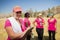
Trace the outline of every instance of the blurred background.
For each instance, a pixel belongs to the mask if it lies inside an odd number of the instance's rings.
[[[57,19],[57,27],[56,36],[56,40],[60,40],[60,0],[0,0],[0,40],[6,40],[7,38],[7,34],[4,28],[4,24],[6,19],[14,15],[12,14],[13,12],[12,11],[14,6],[18,6],[17,5],[21,7],[22,9],[22,18],[24,18],[24,14],[25,12],[29,12],[31,17],[30,18],[31,23],[33,22],[37,15],[37,14],[42,13],[43,15],[44,21],[45,19],[44,32],[44,40],[48,40],[48,32],[47,27],[48,29],[47,24],[47,18],[48,20],[47,16],[48,14],[53,13],[55,18]],[[30,40],[37,40],[37,34],[35,28],[35,26],[33,30],[34,37],[35,38]],[[34,26],[33,25],[33,24],[30,25]]]

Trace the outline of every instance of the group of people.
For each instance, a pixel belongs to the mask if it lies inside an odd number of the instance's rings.
[[[22,19],[21,15],[22,17],[22,11],[21,7],[17,6],[13,8],[13,17],[7,18],[7,20],[5,22],[5,28],[8,35],[8,39],[6,40],[30,40],[31,38],[32,29],[35,28],[31,26],[31,23],[29,19],[30,15],[29,11],[28,13],[27,11],[24,15],[24,19]],[[44,26],[45,22],[42,16],[42,14],[41,14],[37,15],[37,16],[33,23],[32,23],[35,27],[36,25],[36,31],[38,35],[38,40],[43,40]],[[49,40],[53,39],[54,40],[55,40],[55,38],[56,26],[57,20],[55,19],[53,14],[52,13],[49,17],[48,22],[47,20],[48,24],[48,28]],[[52,34],[52,35],[51,36],[51,34]]]
[[[55,40],[56,27],[57,20],[54,18],[54,14],[50,14],[48,20],[46,20],[48,23],[48,29],[49,39],[47,40]],[[36,31],[38,35],[38,40],[43,40],[44,27],[45,22],[43,18],[42,19],[42,14],[39,14],[33,23],[36,27]],[[36,23],[36,24],[35,25],[35,23]]]

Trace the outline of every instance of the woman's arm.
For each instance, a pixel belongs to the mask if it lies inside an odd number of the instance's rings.
[[[44,19],[42,19],[42,23],[44,26],[45,22]]]
[[[34,21],[33,24],[35,26],[38,24]]]
[[[26,22],[25,21],[25,26],[28,27],[28,23]]]
[[[6,27],[6,30],[8,34],[11,39],[22,38],[26,36],[30,31],[31,29],[32,31],[33,27],[29,28],[31,27],[28,28],[26,28],[28,29],[23,32],[19,33],[17,33],[17,34],[12,31],[14,30],[10,27]]]
[[[57,20],[55,18],[55,27],[57,30]]]
[[[45,20],[42,24],[44,25],[45,24]]]

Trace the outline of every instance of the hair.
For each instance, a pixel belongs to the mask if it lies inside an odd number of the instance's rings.
[[[50,16],[54,17],[54,14],[48,14],[47,17],[51,17]]]
[[[27,11],[24,15],[24,17],[30,17],[30,13],[28,12]]]

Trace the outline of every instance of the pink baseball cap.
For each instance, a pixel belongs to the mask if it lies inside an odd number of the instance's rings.
[[[16,6],[13,8],[13,12],[23,11],[22,10],[22,8],[18,6]]]

